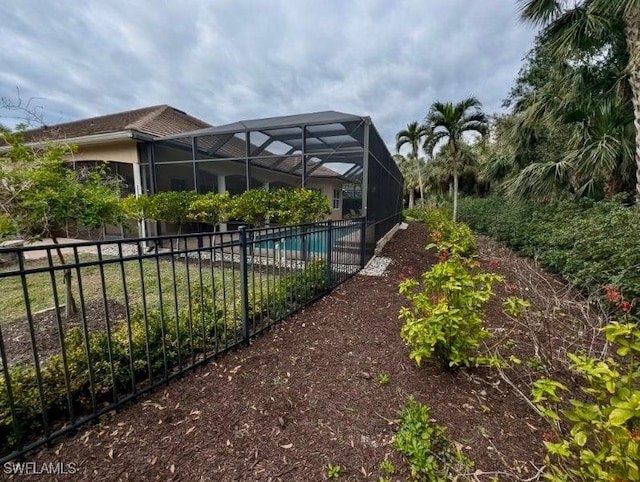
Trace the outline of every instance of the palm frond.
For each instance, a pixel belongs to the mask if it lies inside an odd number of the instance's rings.
[[[411,148],[411,152],[414,157],[418,156],[418,152],[422,141],[429,131],[426,126],[420,124],[416,121],[415,121],[408,124],[406,129],[399,131],[396,135],[396,151],[400,151],[403,146],[408,144]]]
[[[481,171],[482,175],[487,179],[493,181],[503,181],[510,173],[514,171],[516,167],[514,157],[501,153],[497,153],[489,158]]]
[[[533,199],[541,201],[548,201],[558,197],[559,193],[566,190],[570,185],[570,174],[573,166],[565,159],[556,162],[534,163],[526,167],[515,177],[506,182],[504,188],[507,195],[513,197],[524,199]]]
[[[562,11],[562,2],[555,0],[519,0],[523,5],[521,9],[521,18],[540,26],[545,25],[554,20]]]
[[[612,21],[614,21],[610,15],[604,15],[590,7],[589,4],[583,4],[565,12],[546,28],[544,34],[553,52],[558,55],[564,57],[571,56],[575,57],[593,51],[607,42],[610,36]]]
[[[472,113],[476,113],[480,112],[482,105],[480,101],[475,97],[472,96],[464,99],[455,105],[454,113],[457,118],[464,119],[465,116],[470,109],[475,109]]]
[[[604,12],[608,12],[614,15],[623,15],[628,13],[631,11],[640,9],[640,0],[592,0],[594,10]]]
[[[433,153],[436,146],[440,141],[449,137],[449,133],[445,131],[441,130],[442,131],[433,131],[429,136],[425,142],[424,147],[425,151],[429,153],[430,156],[433,156]]]

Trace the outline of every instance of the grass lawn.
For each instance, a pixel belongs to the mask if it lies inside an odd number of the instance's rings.
[[[193,295],[201,284],[215,293],[217,302],[231,309],[239,303],[240,277],[239,269],[227,263],[223,269],[218,263],[214,266],[207,260],[203,260],[200,267],[195,259],[186,264],[184,259],[173,259],[168,255],[157,260],[152,258],[107,263],[101,266],[85,266],[73,271],[72,289],[78,308],[80,304],[79,277],[82,283],[82,292],[85,303],[103,300],[103,285],[109,301],[125,304],[125,286],[129,307],[142,306],[143,298],[148,307],[159,306],[161,294],[163,306],[173,310],[176,300],[180,309],[189,305],[189,286]],[[21,276],[0,278],[0,291],[2,298],[0,313],[0,322],[27,317]],[[27,287],[32,313],[55,307],[52,278],[49,272],[26,274]],[[261,293],[266,297],[267,283],[274,285],[278,273],[269,273],[269,277],[249,274],[249,291],[259,298]],[[63,270],[55,270],[55,286],[60,306],[65,303]],[[47,260],[27,261],[25,267],[29,269],[48,266]],[[96,256],[87,254],[79,256],[81,263],[98,260]],[[104,260],[117,259],[105,257]]]

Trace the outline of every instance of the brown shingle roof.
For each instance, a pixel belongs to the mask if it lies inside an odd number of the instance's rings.
[[[27,131],[24,134],[24,141],[29,142],[36,142],[48,139],[71,139],[84,136],[98,134],[132,130],[155,137],[175,134],[199,128],[210,127],[211,125],[184,112],[167,105],[159,105],[116,113],[49,126]]]

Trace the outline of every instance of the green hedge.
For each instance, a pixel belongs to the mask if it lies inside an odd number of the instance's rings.
[[[241,306],[228,308],[226,315],[222,306],[214,306],[212,299],[212,287],[195,285],[192,289],[191,316],[187,309],[177,312],[171,310],[147,309],[146,318],[141,308],[133,308],[129,325],[124,320],[113,324],[110,339],[105,330],[90,331],[87,338],[79,327],[71,328],[64,337],[68,376],[66,381],[62,355],[54,354],[40,363],[46,412],[50,424],[57,426],[68,418],[67,383],[70,391],[76,418],[92,411],[92,390],[98,407],[113,401],[114,384],[118,395],[131,393],[133,379],[139,385],[149,380],[159,380],[181,367],[191,366],[194,357],[209,354],[242,339]],[[251,326],[265,320],[269,323],[274,322],[326,291],[326,261],[317,260],[308,262],[304,270],[282,276],[260,298],[249,295],[249,314]],[[8,367],[17,421],[23,439],[36,439],[43,428],[41,412],[42,408],[35,369],[32,363],[18,363]],[[0,379],[0,454],[5,454],[16,448],[17,441],[4,375]]]
[[[154,194],[146,194],[139,196],[130,195],[120,200],[120,207],[124,216],[132,220],[150,219],[158,221],[165,221],[182,225],[188,222],[199,222],[213,224],[229,221],[241,221],[255,226],[269,223],[286,225],[312,222],[331,213],[328,198],[318,190],[303,188],[281,188],[268,191],[262,188],[256,188],[231,196],[228,192],[222,193],[211,192],[203,194],[192,191],[165,191]],[[6,220],[0,216],[0,236],[5,228]]]
[[[545,205],[496,197],[462,199],[459,204],[459,216],[478,232],[502,241],[517,252],[536,258],[547,269],[561,275],[577,287],[590,294],[595,293],[603,294],[602,287],[608,283],[620,288],[624,297],[629,300],[635,300],[634,307],[636,314],[640,291],[640,210],[621,204],[619,200],[599,201],[583,200],[576,202],[567,201]]]

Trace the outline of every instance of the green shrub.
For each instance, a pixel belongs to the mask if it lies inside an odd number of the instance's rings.
[[[118,201],[117,206],[127,218],[132,220],[151,219],[179,224],[181,226],[187,222],[200,222],[213,225],[229,220],[239,221],[256,226],[263,225],[268,222],[279,224],[298,224],[311,222],[331,213],[328,198],[318,190],[303,188],[276,189],[268,191],[263,188],[256,188],[231,196],[227,193],[210,193],[200,194],[194,191],[166,191],[138,196],[130,195]],[[0,217],[0,234],[11,232],[11,226]]]
[[[23,434],[40,430],[42,425],[41,406],[35,371],[34,367],[22,364],[17,364],[9,367],[9,372],[14,403],[15,414],[19,433]],[[13,447],[18,441],[14,430],[14,419],[10,408],[5,380],[3,376],[0,380],[0,448],[4,451]]]
[[[450,480],[460,471],[466,472],[473,464],[465,455],[458,451],[452,443],[444,436],[445,428],[432,422],[430,418],[430,408],[423,404],[418,403],[412,395],[399,413],[400,420],[398,432],[394,441],[394,446],[409,462],[412,476],[415,480],[436,481],[443,481]]]
[[[241,323],[239,305],[233,316],[214,303],[215,292],[210,284],[191,286],[191,310],[183,310],[177,314],[168,309],[161,313],[160,309],[133,307],[128,322],[122,321],[112,324],[110,344],[106,330],[91,330],[86,338],[83,330],[79,327],[70,328],[64,338],[69,388],[76,415],[84,415],[93,408],[93,391],[97,405],[112,401],[114,386],[118,394],[129,393],[133,381],[137,384],[162,377],[178,368],[180,361],[183,365],[191,362],[190,357],[218,350],[220,346],[240,339]],[[255,320],[266,315],[275,321],[326,290],[326,261],[312,260],[299,272],[280,277],[264,298],[249,294],[249,318]],[[35,369],[31,363],[19,363],[9,367],[9,371],[19,432],[26,440],[42,430],[41,401]],[[56,354],[40,362],[45,409],[50,422],[55,423],[68,417],[67,389],[62,355]],[[0,450],[4,453],[12,449],[18,441],[13,425],[4,375],[0,379]]]
[[[412,220],[423,221],[424,211],[424,209],[418,208],[412,208],[410,209],[405,209],[403,212],[403,218]]]
[[[16,228],[14,220],[9,216],[4,214],[0,214],[0,240],[16,234]]]
[[[414,279],[408,279],[399,284],[400,293],[405,296],[410,303],[410,307],[404,306],[400,309],[400,315],[405,321],[401,329],[401,337],[410,347],[410,358],[420,364],[423,359],[433,359],[446,369],[477,364],[479,360],[473,353],[483,339],[488,337],[489,333],[484,327],[485,305],[492,295],[492,283],[504,279],[498,274],[473,271],[472,261],[463,259],[458,256],[453,256],[433,265],[430,270],[423,273],[421,282]]]
[[[311,222],[325,215],[330,213],[328,198],[319,191],[305,188],[297,188],[295,189],[279,189],[268,191],[261,189],[253,189],[232,197],[228,202],[227,210],[230,219],[242,221],[252,225],[262,225],[268,222],[278,224],[297,224]]]
[[[239,330],[240,318],[240,309],[236,310],[236,317],[230,316],[232,313],[225,313],[224,306],[214,303],[214,291],[211,284],[204,284],[201,289],[196,283],[192,289],[192,308],[193,316],[192,325],[193,333],[190,334],[187,317],[181,323],[185,338],[185,343],[193,344],[196,350],[209,351],[217,347],[216,343],[224,345],[229,341],[236,338]]]
[[[459,222],[454,222],[447,210],[440,208],[423,209],[423,219],[427,226],[432,242],[427,248],[435,247],[441,254],[446,251],[447,255],[451,254],[466,257],[470,256],[475,253],[476,247],[475,239],[471,230],[466,224]]]
[[[640,329],[636,323],[612,322],[603,329],[608,341],[617,348],[618,362],[611,357],[602,360],[582,355],[568,354],[572,367],[582,379],[582,397],[569,399],[569,404],[560,405],[564,400],[559,392],[568,390],[566,386],[555,380],[544,378],[534,382],[532,393],[534,402],[550,424],[551,430],[545,436],[547,479],[556,481],[575,480],[640,480],[640,371],[637,366],[640,355]]]
[[[546,205],[529,202],[504,199],[496,197],[481,198],[466,198],[461,200],[459,206],[459,216],[475,230],[504,242],[519,253],[534,257],[546,268],[561,275],[577,287],[590,294],[599,293],[603,285],[611,284],[618,286],[626,298],[632,301],[640,299],[640,239],[637,235],[635,227],[640,226],[640,210],[622,205],[618,199],[596,202],[589,200],[574,202],[567,201]],[[638,303],[634,302],[634,309],[637,314]]]
[[[230,196],[228,192],[222,193],[210,192],[197,196],[190,204],[187,211],[187,220],[194,222],[199,222],[214,225],[227,220],[229,216],[229,210]]]
[[[287,189],[284,188],[271,191],[272,199],[270,217],[271,222],[279,224],[297,224],[313,222],[326,215],[331,213],[328,198],[318,190],[305,188]]]
[[[271,208],[271,197],[268,191],[262,188],[245,191],[231,198],[228,206],[229,218],[233,220],[243,221],[251,225],[260,225],[265,224],[269,217],[269,213]]]
[[[269,288],[269,294],[267,299],[263,300],[259,303],[253,301],[252,306],[256,307],[262,307],[263,314],[273,320],[279,319],[287,313],[308,302],[320,294],[326,291],[327,287],[327,280],[326,276],[327,265],[324,260],[313,260],[306,263],[306,265],[301,271],[282,275],[273,286]],[[259,314],[256,308],[254,313]]]

